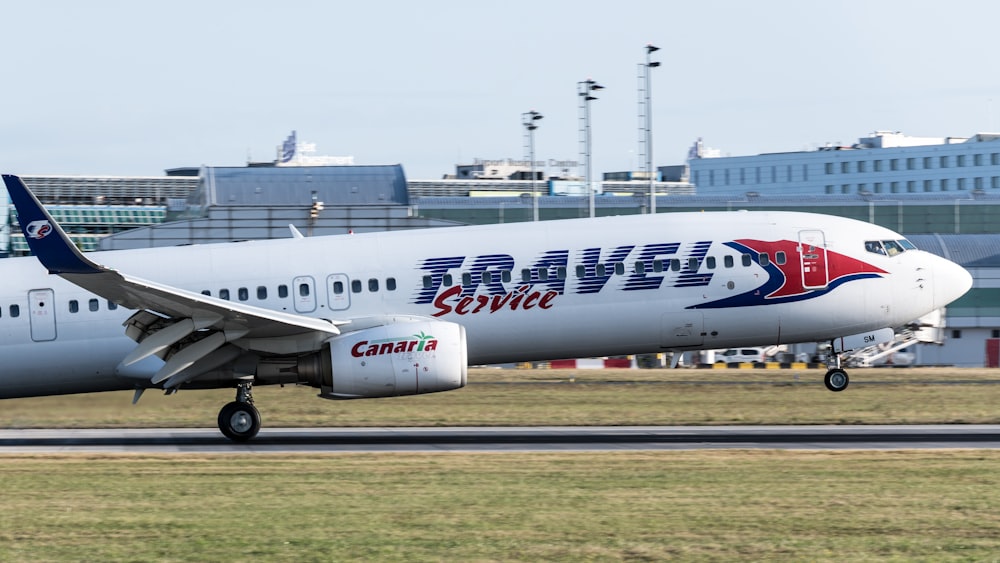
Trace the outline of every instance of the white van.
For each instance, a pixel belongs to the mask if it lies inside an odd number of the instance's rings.
[[[764,348],[739,348],[737,349],[729,349],[715,353],[715,363],[762,363],[766,361]]]

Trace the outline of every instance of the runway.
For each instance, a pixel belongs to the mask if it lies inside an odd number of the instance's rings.
[[[539,452],[728,449],[842,450],[849,449],[1000,449],[1000,425],[829,426],[659,426],[637,427],[459,427],[437,428],[266,428],[251,442],[242,445],[229,442],[215,429],[46,429],[0,430],[0,454],[27,453],[152,453],[164,454],[207,453],[235,454],[262,453],[453,452]]]

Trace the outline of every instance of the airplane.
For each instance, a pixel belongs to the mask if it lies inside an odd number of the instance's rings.
[[[222,434],[236,442],[251,440],[262,426],[252,395],[254,385],[291,384],[312,386],[326,399],[374,398],[446,391],[466,386],[468,365],[831,341],[833,348],[824,383],[831,391],[843,391],[850,381],[839,360],[843,352],[892,339],[893,329],[959,299],[972,285],[971,274],[953,262],[921,250],[890,229],[854,220],[810,213],[755,211],[673,213],[312,237],[302,237],[291,225],[291,238],[149,249],[81,253],[18,176],[2,175],[33,257],[0,259],[0,399],[133,389],[135,403],[145,390],[235,388],[237,398],[221,408],[217,423]]]

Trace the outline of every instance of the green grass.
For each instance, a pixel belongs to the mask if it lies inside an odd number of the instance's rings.
[[[272,561],[393,560],[473,561],[736,560],[990,560],[1000,554],[1000,451],[840,452],[709,451],[702,452],[479,454],[366,454],[291,456],[0,456],[4,487],[0,526],[0,560],[221,561],[255,559]]]
[[[972,561],[996,559],[1000,553],[1000,450],[810,452],[728,450],[675,452],[277,455],[1,455],[0,561],[230,561],[251,559],[273,561],[424,561],[895,560]],[[316,399],[314,389],[269,387],[254,390],[266,426],[605,424],[935,423],[1000,421],[1000,372],[985,370],[899,370],[851,370],[854,386],[842,393],[829,393],[821,384],[822,371],[720,370],[566,371],[473,370],[470,387],[450,393],[379,400],[335,402]],[[232,399],[232,391],[184,391],[169,398],[150,392],[137,406],[130,405],[130,392],[0,401],[0,425],[7,427],[98,427],[213,426],[218,407]]]
[[[479,369],[471,371],[469,387],[445,393],[375,400],[329,401],[316,398],[316,390],[305,388],[256,387],[254,393],[265,427],[294,426],[327,427],[345,426],[566,425],[633,425],[885,423],[1000,423],[1000,370],[914,369],[851,370],[853,385],[842,393],[831,393],[822,386],[822,370],[511,370]],[[219,408],[234,397],[231,390],[183,391],[169,398],[151,390],[133,407],[130,392],[35,398],[0,401],[0,427],[213,427]],[[736,384],[705,385],[698,382],[732,382]]]

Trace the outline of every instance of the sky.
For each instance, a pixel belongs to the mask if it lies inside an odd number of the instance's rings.
[[[772,0],[679,2],[662,0],[365,1],[49,1],[4,3],[0,44],[4,84],[0,98],[0,171],[19,174],[162,175],[165,169],[186,166],[242,166],[249,160],[273,160],[279,143],[294,129],[300,140],[316,143],[317,155],[352,155],[356,164],[402,164],[409,179],[436,179],[475,159],[522,159],[526,154],[521,114],[534,109],[544,115],[535,134],[536,160],[580,160],[577,83],[591,78],[605,87],[591,104],[593,170],[598,172],[640,169],[637,73],[649,42],[659,47],[652,75],[654,165],[681,164],[696,138],[730,156],[808,150],[830,143],[850,144],[878,129],[918,136],[963,136],[1000,129],[1000,77],[991,45],[1000,16],[1000,2],[906,0],[816,2]]]

